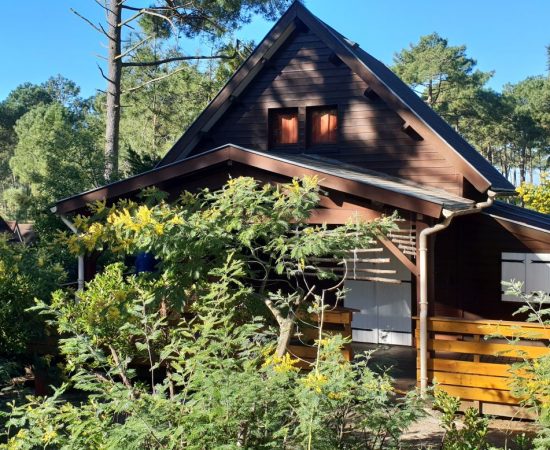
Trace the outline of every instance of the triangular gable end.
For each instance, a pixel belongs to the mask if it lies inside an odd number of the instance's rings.
[[[317,18],[298,2],[295,2],[274,26],[252,54],[237,71],[215,98],[167,154],[158,166],[184,159],[194,150],[203,137],[207,135],[239,97],[248,87],[284,44],[304,26],[334,52],[338,58],[388,105],[402,120],[425,140],[427,145],[431,145],[467,180],[480,192],[484,192],[488,189],[504,192],[513,192],[514,188],[501,174],[430,108],[403,82],[384,65]]]

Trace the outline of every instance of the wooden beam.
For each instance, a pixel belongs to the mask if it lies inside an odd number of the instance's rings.
[[[363,220],[370,221],[381,217],[381,214],[374,211],[368,212],[359,210],[337,209],[314,209],[306,223],[315,224],[342,225],[355,218]]]
[[[369,85],[364,92],[364,96],[374,101],[379,100],[380,98],[376,92],[375,92]]]
[[[378,238],[383,245],[408,269],[413,275],[418,275],[418,269],[416,265],[392,242],[384,236],[379,236]]]
[[[550,250],[550,233],[540,229],[538,229],[524,225],[495,216],[491,216],[495,221],[505,229],[520,239],[525,246],[529,247],[530,244],[535,244],[524,239],[526,238],[538,241],[537,245],[533,245],[533,251],[539,251]]]

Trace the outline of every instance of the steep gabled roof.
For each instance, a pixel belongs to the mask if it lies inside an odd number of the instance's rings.
[[[321,187],[346,193],[357,197],[371,199],[392,206],[438,218],[444,209],[466,209],[474,207],[474,202],[443,190],[424,186],[381,173],[309,155],[285,155],[268,153],[247,149],[229,144],[191,157],[184,160],[158,167],[150,171],[57,202],[53,210],[60,215],[83,210],[88,203],[100,200],[112,200],[137,194],[143,188],[153,186],[162,187],[167,184],[175,182],[182,183],[186,178],[210,169],[222,166],[231,168],[235,163],[290,178],[308,175],[318,176]]]
[[[1,217],[0,218],[0,233],[13,233],[13,230],[5,220]]]
[[[245,62],[240,67],[209,105],[176,143],[159,164],[161,166],[186,158],[204,134],[208,132],[227,110],[231,104],[245,89],[296,28],[302,24],[315,34],[354,72],[379,96],[399,114],[405,121],[427,141],[435,145],[478,191],[484,192],[488,189],[505,193],[514,193],[514,186],[503,176],[478,152],[427,105],[406,84],[381,62],[323,22],[315,16],[299,2],[295,2],[275,25]]]

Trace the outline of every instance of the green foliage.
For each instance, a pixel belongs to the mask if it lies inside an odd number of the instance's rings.
[[[393,70],[407,83],[420,94],[425,101],[482,152],[489,161],[499,167],[503,174],[518,183],[524,182],[529,171],[533,177],[534,168],[545,168],[550,140],[549,112],[550,100],[550,80],[545,76],[530,77],[514,85],[506,85],[501,94],[485,87],[492,73],[475,70],[476,61],[466,55],[466,46],[450,46],[447,40],[435,33],[420,38],[419,42],[395,55]]]
[[[251,295],[252,288],[242,282],[246,280],[243,263],[230,257],[220,268],[209,273],[218,281],[202,285],[200,300],[192,307],[193,317],[180,319],[178,326],[169,326],[158,307],[161,302],[153,280],[143,276],[129,276],[120,282],[121,268],[116,265],[89,283],[87,297],[77,300],[59,293],[51,307],[41,303],[38,309],[53,318],[52,322],[66,337],[62,342],[62,352],[67,357],[71,374],[68,382],[48,398],[29,398],[26,404],[13,407],[7,417],[6,444],[0,448],[33,448],[46,445],[52,448],[80,449],[85,448],[177,448],[196,449],[213,448],[288,449],[379,448],[397,448],[400,433],[419,416],[420,405],[416,397],[395,398],[388,378],[371,372],[365,362],[351,363],[344,361],[340,351],[341,341],[329,339],[319,342],[320,353],[315,370],[308,374],[297,372],[293,358],[273,355],[273,337],[265,331],[260,318],[240,322],[238,310],[244,299]],[[104,300],[106,294],[110,300],[124,305],[124,323],[118,328],[112,325],[112,315]],[[151,381],[145,382],[136,377],[129,363],[136,360],[146,361]],[[69,402],[62,397],[70,386],[89,394],[82,402]],[[96,315],[86,313],[95,309]]]
[[[524,358],[523,361],[513,364],[511,371],[511,387],[513,395],[523,400],[522,404],[536,414],[540,430],[533,442],[533,448],[540,450],[550,448],[550,356],[546,355],[541,357],[533,359]],[[514,314],[527,315],[527,322],[537,323],[546,328],[550,325],[550,295],[544,292],[524,293],[522,282],[503,282],[507,294],[518,298],[523,304]],[[520,339],[537,339],[536,333],[523,333],[519,332],[516,341]]]
[[[550,214],[550,179],[547,173],[542,173],[541,176],[540,184],[536,185],[524,182],[516,189],[521,199],[525,206],[536,211],[547,214]]]
[[[445,432],[442,445],[442,450],[485,450],[489,448],[487,441],[488,419],[481,416],[476,408],[471,407],[466,410],[462,419],[462,424],[458,427],[460,399],[450,395],[443,390],[436,387],[435,394],[434,407],[442,412],[441,425]]]
[[[63,273],[60,267],[52,261],[48,253],[38,248],[7,242],[5,236],[0,236],[0,357],[11,358],[25,354],[28,341],[40,336],[43,332],[42,321],[33,314],[26,310],[33,305],[35,297],[47,299],[56,288],[63,277]]]
[[[190,295],[184,293],[189,283],[201,279],[230,254],[246,262],[247,275],[257,284],[256,298],[270,310],[280,329],[278,353],[284,352],[298,311],[308,302],[319,301],[318,297],[327,295],[328,290],[315,290],[308,287],[312,279],[335,279],[335,274],[321,266],[314,258],[325,256],[341,257],[355,248],[366,248],[375,244],[375,236],[385,234],[395,226],[392,216],[369,222],[354,220],[343,226],[330,228],[325,225],[311,226],[306,221],[321,199],[316,178],[306,178],[283,186],[261,185],[252,178],[230,179],[221,190],[214,192],[205,190],[197,195],[186,193],[173,205],[162,202],[149,206],[124,200],[117,208],[106,209],[102,204],[96,205],[93,216],[75,220],[83,234],[67,238],[69,246],[75,253],[108,247],[117,252],[151,252],[161,261],[166,292],[177,305]],[[279,276],[286,281],[275,290],[268,290],[270,286],[280,285]]]
[[[460,102],[468,99],[469,95],[464,91],[481,87],[492,74],[473,70],[477,62],[466,56],[466,46],[449,46],[448,41],[437,34],[437,32],[426,36],[422,36],[416,45],[411,45],[410,49],[405,49],[395,55],[393,69],[404,81],[420,91],[427,103],[443,115],[447,115],[452,124],[456,114],[452,114],[452,110],[462,113],[465,107],[459,107]]]
[[[74,82],[58,75],[39,85],[27,83],[20,86],[10,93],[6,99],[0,103],[0,213],[4,217],[21,220],[34,220],[52,200],[101,184],[102,180],[96,167],[101,168],[101,152],[97,155],[96,144],[99,129],[89,102],[79,97],[79,89]]]
[[[28,194],[42,205],[78,192],[101,183],[101,153],[96,146],[95,138],[89,126],[59,103],[49,105],[39,105],[20,118],[15,128],[18,138],[18,142],[10,162],[10,167],[20,183],[29,189]]]
[[[206,36],[213,39],[225,37],[239,29],[242,25],[250,22],[255,14],[261,15],[268,20],[273,20],[286,10],[290,3],[290,0],[235,0],[230,2],[214,0],[200,0],[191,4],[182,0],[166,1],[160,0],[153,3],[160,7],[167,6],[168,11],[163,11],[165,17],[170,20],[174,27],[171,32],[179,31],[188,38],[193,38],[199,36]],[[158,21],[147,19],[145,28],[149,30],[159,31]],[[169,34],[165,30],[165,35]]]
[[[123,82],[124,95],[123,100],[126,106],[122,111],[120,127],[121,139],[120,138],[121,152],[124,159],[135,157],[131,154],[144,158],[153,158],[160,159],[168,150],[204,108],[217,92],[218,86],[211,78],[200,71],[198,67],[184,62],[175,64],[168,64],[152,67],[133,67],[125,68]],[[151,60],[157,58],[179,56],[171,50],[165,53],[152,45],[143,47],[134,55],[134,61]],[[122,169],[129,173],[134,168],[124,163]],[[169,77],[150,83],[149,80],[167,76],[173,72]]]
[[[5,448],[30,448],[47,445],[52,448],[254,448],[397,448],[400,434],[421,412],[419,401],[413,394],[399,399],[393,392],[389,378],[369,371],[366,361],[346,362],[341,353],[342,339],[324,337],[320,322],[317,359],[310,373],[297,371],[297,360],[279,350],[282,339],[301,308],[321,317],[327,306],[319,289],[304,290],[304,271],[335,276],[315,266],[313,256],[342,255],[356,245],[371,245],[374,235],[391,228],[394,222],[389,218],[372,223],[352,222],[345,226],[332,228],[309,225],[306,219],[319,202],[320,193],[315,178],[280,186],[262,185],[247,177],[229,181],[219,192],[185,193],[179,201],[169,206],[157,191],[145,191],[143,205],[127,201],[108,209],[97,203],[91,217],[76,220],[82,235],[65,238],[74,251],[108,248],[122,253],[153,252],[159,260],[157,272],[127,276],[128,269],[116,262],[97,275],[75,299],[70,293],[56,292],[50,305],[40,301],[35,310],[46,315],[62,337],[61,350],[67,363],[68,381],[49,398],[29,398],[25,405],[14,405],[6,417]],[[67,389],[77,389],[86,395],[80,402],[66,401]],[[257,317],[254,312],[259,301],[273,317]],[[143,377],[136,376],[139,365],[146,371]],[[269,323],[279,324],[277,333]]]

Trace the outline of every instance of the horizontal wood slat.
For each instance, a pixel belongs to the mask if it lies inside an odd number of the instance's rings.
[[[475,375],[456,373],[433,371],[429,371],[429,377],[434,383],[436,382],[441,385],[451,385],[467,387],[472,387],[493,389],[506,390],[510,390],[509,382],[509,378],[505,377],[500,377],[485,375]]]
[[[316,327],[319,320],[318,314],[308,314],[304,312],[298,312],[298,331],[299,335],[294,335],[293,342],[286,347],[291,355],[306,361],[301,361],[298,367],[307,370],[312,369],[310,363],[316,359],[317,353],[317,347],[310,345],[319,338],[319,329]],[[351,324],[354,310],[349,308],[343,308],[339,307],[324,311],[323,316],[323,335],[326,336],[339,334],[344,338],[351,338],[352,333]],[[353,357],[353,351],[349,343],[344,345],[341,351],[345,360],[351,361]]]
[[[548,341],[550,337],[550,331],[541,325],[521,322],[485,320],[471,320],[442,317],[433,317],[428,319],[428,349],[431,353],[428,362],[428,375],[429,381],[436,384],[436,389],[441,389],[462,400],[505,405],[519,405],[522,400],[513,396],[510,391],[511,371],[511,362],[525,358],[531,359],[549,355]],[[419,379],[420,360],[417,356],[417,378]],[[419,339],[418,318],[414,317],[417,321],[416,338]],[[515,342],[506,342],[510,338],[520,339]]]
[[[520,403],[521,400],[511,395],[509,391],[492,389],[470,387],[452,386],[445,385],[440,387],[451,395],[458,397],[463,400],[469,400],[516,405]]]
[[[430,318],[428,321],[428,327],[429,331],[449,333],[481,335],[485,336],[494,335],[498,335],[508,337],[517,337],[531,339],[550,339],[550,329],[546,329],[541,325],[521,322],[499,321],[473,321]]]
[[[428,339],[428,350],[456,353],[484,355],[518,358],[524,357],[531,358],[535,358],[550,354],[550,349],[543,347],[539,347],[523,345],[499,344],[488,342],[471,342],[454,340],[444,340]]]
[[[506,377],[510,375],[509,370],[511,365],[505,364],[499,364],[465,361],[461,361],[452,359],[428,359],[428,369],[432,371],[443,371],[475,375],[485,375]],[[417,367],[419,367],[419,362],[417,359]]]

